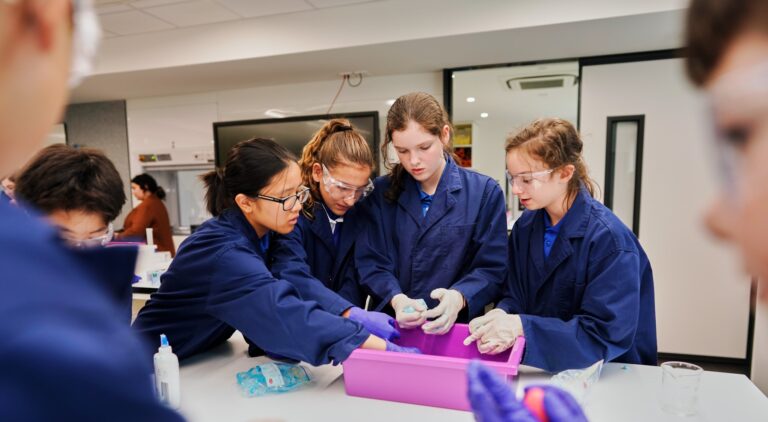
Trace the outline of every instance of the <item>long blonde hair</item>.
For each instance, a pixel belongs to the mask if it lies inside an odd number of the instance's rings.
[[[374,169],[374,160],[372,151],[365,139],[351,124],[347,119],[338,118],[330,120],[319,130],[314,134],[312,138],[304,147],[299,162],[303,183],[310,188],[311,198],[304,205],[304,214],[311,218],[314,201],[322,201],[319,184],[312,177],[314,163],[324,165],[330,169],[341,164],[349,164],[369,167],[370,169]]]

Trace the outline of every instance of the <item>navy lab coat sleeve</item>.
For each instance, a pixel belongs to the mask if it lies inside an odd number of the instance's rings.
[[[612,360],[626,352],[632,345],[638,325],[640,281],[638,277],[640,269],[640,259],[636,251],[628,251],[618,249],[590,263],[593,269],[584,291],[583,299],[580,306],[571,318],[564,320],[559,318],[520,314],[526,341],[526,350],[523,363],[553,372],[574,368],[586,367],[601,359]],[[520,283],[511,270],[511,283],[512,297],[520,297]],[[498,306],[510,313],[518,313],[511,299]]]
[[[507,243],[506,209],[503,194],[497,183],[491,179],[486,182],[485,192],[481,201],[483,205],[473,232],[473,244],[477,248],[473,258],[467,267],[469,271],[450,287],[462,293],[467,303],[469,315],[480,315],[487,304],[498,300],[506,271]]]
[[[271,251],[271,271],[274,277],[291,282],[303,299],[317,302],[323,310],[338,316],[354,305],[327,287],[312,275],[311,270],[307,262],[308,258],[302,242],[304,234],[300,225],[296,225],[293,231],[286,235],[279,235],[274,238],[276,244]]]
[[[95,278],[75,255],[55,243],[52,229],[44,229],[40,223],[0,205],[0,266],[5,271],[0,281],[4,296],[0,301],[0,361],[0,421],[40,421],[55,420],[88,421],[182,421],[180,416],[158,402],[152,393],[151,369],[140,356],[143,349],[126,322],[120,320],[110,281],[125,279],[122,274],[114,273],[119,277],[106,280]],[[131,274],[136,251],[123,250],[91,255],[102,264],[119,270],[127,267]]]
[[[395,295],[402,293],[402,289],[396,276],[396,266],[392,254],[396,254],[395,246],[388,233],[385,232],[385,227],[392,227],[386,222],[382,207],[383,195],[378,190],[382,190],[377,185],[377,191],[366,201],[361,204],[361,211],[368,220],[375,223],[366,225],[361,233],[355,248],[355,258],[361,285],[368,289],[376,298],[381,298],[381,302],[375,311],[379,311],[388,304]]]
[[[235,243],[218,252],[216,269],[212,276],[218,281],[212,285],[207,304],[207,308],[210,313],[241,332],[251,341],[260,347],[273,353],[317,365],[343,361],[368,338],[369,334],[360,324],[324,311],[315,302],[302,300],[296,289],[289,282],[274,278],[262,260],[254,258],[251,251]]]

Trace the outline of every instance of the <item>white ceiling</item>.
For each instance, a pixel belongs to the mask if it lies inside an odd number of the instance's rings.
[[[371,77],[410,73],[437,72],[445,68],[487,64],[570,58],[680,47],[686,0],[645,0],[641,2],[617,2],[613,0],[582,0],[577,4],[569,0],[372,0],[96,0],[101,22],[107,36],[101,46],[95,74],[73,93],[72,102],[83,102],[198,93],[257,86],[286,84],[337,79],[340,73],[366,69]]]
[[[155,32],[179,28],[260,17],[338,7],[383,0],[95,0],[96,7],[106,38]]]

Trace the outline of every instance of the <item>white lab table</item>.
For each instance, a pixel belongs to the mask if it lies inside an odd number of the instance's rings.
[[[226,344],[182,362],[181,375],[182,400],[181,413],[191,422],[214,421],[379,421],[383,422],[404,421],[474,421],[470,412],[458,411],[347,396],[344,389],[341,366],[334,367],[329,365],[310,369],[318,380],[313,386],[285,394],[248,398],[241,395],[235,377],[236,372],[244,371],[268,359],[247,357],[247,346],[240,333],[236,333]],[[661,386],[661,368],[610,363],[604,366],[600,380],[590,391],[585,409],[591,422],[610,421],[739,421],[768,421],[768,399],[743,375],[704,371],[699,392],[699,410],[696,416],[685,418],[668,414],[661,410],[657,394]],[[523,367],[515,387],[520,389],[529,384],[546,382],[551,376],[533,368]]]

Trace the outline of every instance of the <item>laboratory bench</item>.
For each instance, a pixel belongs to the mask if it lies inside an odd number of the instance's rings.
[[[241,394],[234,375],[270,359],[248,357],[246,344],[241,334],[237,331],[228,342],[210,351],[183,361],[181,368],[181,412],[190,422],[217,421],[379,421],[383,422],[404,421],[473,421],[472,413],[445,409],[347,396],[344,389],[342,367],[329,365],[309,368],[316,381],[312,385],[289,393],[248,398]],[[689,417],[680,417],[666,413],[660,408],[658,396],[661,388],[661,367],[609,363],[604,366],[600,380],[592,387],[586,400],[585,410],[591,422],[612,421],[768,421],[768,398],[744,375],[704,371],[699,391],[698,415]],[[527,385],[546,382],[552,376],[534,368],[521,366],[519,378],[511,385],[519,391]]]

